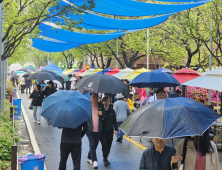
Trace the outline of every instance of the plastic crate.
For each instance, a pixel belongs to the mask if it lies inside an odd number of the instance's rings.
[[[13,107],[16,109],[21,109],[21,99],[19,99],[15,98],[14,100],[13,98]]]

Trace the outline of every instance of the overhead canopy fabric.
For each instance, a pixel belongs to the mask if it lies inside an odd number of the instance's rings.
[[[87,13],[89,14],[77,15],[68,15],[65,17],[69,17],[71,19],[82,21],[80,20],[83,19],[82,23],[79,25],[77,26],[81,26],[86,29],[106,30],[124,30],[139,29],[151,27],[159,24],[167,20],[173,13],[161,16],[151,18],[141,19],[117,19],[109,18],[92,13],[88,12]],[[54,17],[50,19],[50,22],[57,23],[55,22],[60,22],[64,23],[65,22],[62,18],[56,17]],[[62,7],[63,6],[68,6],[69,4],[63,1],[60,1],[58,5]],[[54,9],[53,7],[50,11]]]
[[[50,63],[50,64],[43,68],[42,67],[42,71],[52,71],[59,75],[63,75],[62,74],[63,69],[62,69],[54,64],[55,63]]]
[[[89,34],[85,33],[73,32],[66,30],[60,29],[58,28],[54,29],[55,27],[50,26],[46,24],[40,24],[39,29],[39,30],[43,32],[39,34],[50,38],[58,40],[76,44],[84,44],[97,43],[111,40],[119,37],[125,34],[126,33],[131,32],[133,31],[122,32],[124,31],[118,31],[113,33],[103,34]],[[137,30],[132,30],[135,31]]]
[[[205,1],[203,0],[154,0],[156,1],[169,2],[193,2],[196,1],[194,2],[201,1]]]
[[[101,0],[99,1],[95,1],[96,6],[92,10],[92,11],[105,14],[123,16],[143,16],[158,15],[171,13],[176,12],[178,12],[192,8],[205,4],[205,3],[210,1],[212,0],[208,0],[200,2],[193,3],[179,4],[161,4],[147,3],[130,0]],[[78,1],[74,3],[78,6],[84,5],[86,1]]]
[[[60,52],[68,50],[81,46],[83,44],[74,44],[66,42],[50,40],[37,38],[38,39],[32,39],[32,44],[33,42],[32,46],[40,50],[47,52]]]
[[[139,75],[140,74],[145,72],[149,72],[150,70],[143,68],[141,69],[135,70],[134,72],[125,76],[121,77],[121,79],[133,79]]]
[[[134,72],[134,70],[129,68],[126,68],[122,70],[121,69],[119,73],[112,75],[114,76],[120,79],[121,79],[121,77],[125,76]]]
[[[79,25],[77,26],[80,26],[86,29],[105,30],[130,30],[148,28],[157,25],[165,21],[174,13],[168,14],[161,16],[143,19],[127,19],[129,20],[123,19],[114,19],[101,16],[95,14],[89,13],[87,16],[87,14],[76,17],[74,16],[69,16],[70,19],[77,18],[77,19],[82,18],[84,21]],[[59,22],[62,23],[66,22],[61,18],[55,17],[54,17],[49,21],[53,23]]]

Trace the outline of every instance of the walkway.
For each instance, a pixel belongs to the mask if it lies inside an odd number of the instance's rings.
[[[22,100],[22,103],[25,109],[36,138],[38,144],[41,152],[46,155],[45,165],[46,163],[47,170],[57,170],[59,166],[60,154],[60,146],[61,130],[57,128],[53,128],[52,126],[48,126],[47,122],[43,117],[41,120],[41,125],[33,123],[33,117],[32,110],[29,110],[28,108],[31,100],[28,99],[28,95],[19,93],[19,95]],[[102,155],[101,144],[99,144],[97,151],[98,163],[99,169],[104,170],[134,170],[139,169],[140,158],[141,158],[143,151],[142,149],[125,139],[122,144],[116,143],[116,136],[114,139],[109,160],[111,162],[111,166],[107,167],[103,166],[103,160]],[[88,140],[86,136],[82,140],[82,157],[81,166],[82,170],[89,170],[93,169],[91,165],[87,164],[86,160],[89,149],[89,145]],[[67,164],[67,170],[72,170],[73,168],[71,157],[70,155]]]

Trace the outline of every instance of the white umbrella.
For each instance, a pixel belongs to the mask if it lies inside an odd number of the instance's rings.
[[[120,79],[121,79],[121,77],[125,76],[134,72],[134,70],[129,68],[126,68],[122,70],[121,69],[119,73],[112,75],[114,76]]]
[[[19,64],[13,64],[9,66],[9,70],[12,71],[18,70],[22,68],[23,67]]]
[[[203,73],[202,76],[199,77],[189,81],[182,84],[183,85],[191,86],[204,88],[218,91],[222,92],[222,69],[218,68],[219,69],[216,69],[206,72]],[[218,99],[216,100],[218,101]],[[218,104],[218,102],[216,103]]]
[[[86,70],[84,73],[77,75],[83,77],[92,72],[96,70],[94,69],[88,69],[90,70]]]
[[[54,84],[55,82],[57,84],[57,88],[62,88],[62,84],[57,80],[52,80]],[[51,81],[49,80],[45,80],[44,82],[46,85],[48,81]]]

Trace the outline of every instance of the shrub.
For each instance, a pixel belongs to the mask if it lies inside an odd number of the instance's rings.
[[[15,88],[12,82],[13,81],[7,80],[6,85],[6,91],[8,94],[9,95],[13,95],[11,96],[15,97],[15,89],[14,91]]]

